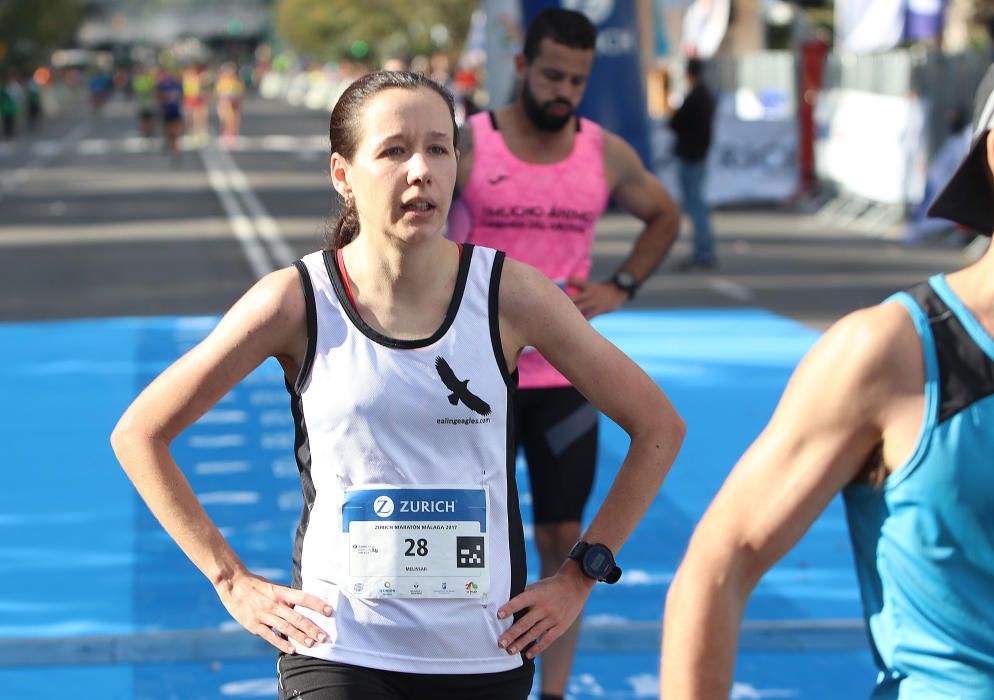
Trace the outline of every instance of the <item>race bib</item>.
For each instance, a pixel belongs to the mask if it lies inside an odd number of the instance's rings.
[[[424,487],[365,486],[347,489],[343,506],[343,539],[349,548],[347,589],[351,595],[362,598],[485,598],[489,591],[489,553],[487,529],[488,493],[484,487]]]

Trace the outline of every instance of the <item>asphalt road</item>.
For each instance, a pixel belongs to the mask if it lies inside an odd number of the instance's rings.
[[[278,102],[252,98],[247,101],[241,141],[232,149],[187,150],[175,164],[156,141],[141,140],[132,105],[122,99],[111,101],[98,116],[80,102],[47,119],[37,131],[0,145],[0,321],[89,317],[221,314],[261,274],[319,247],[334,202],[327,178],[327,115]],[[670,256],[644,286],[632,306],[659,308],[761,307],[821,329],[852,309],[870,304],[933,273],[955,269],[966,262],[959,249],[941,243],[911,248],[898,243],[895,230],[866,231],[821,216],[780,208],[725,209],[714,214],[721,267],[711,273],[677,273],[674,262],[689,253],[688,235],[683,235]],[[611,213],[599,225],[593,277],[606,279],[624,259],[639,228],[635,219],[621,213]]]

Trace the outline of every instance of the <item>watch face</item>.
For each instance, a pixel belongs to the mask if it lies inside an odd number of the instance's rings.
[[[630,288],[634,287],[636,283],[634,275],[630,272],[626,271],[619,271],[614,278],[621,288]]]
[[[600,579],[605,577],[614,569],[614,562],[613,557],[609,550],[602,545],[592,545],[587,551],[583,558],[583,567],[586,573],[591,577]]]

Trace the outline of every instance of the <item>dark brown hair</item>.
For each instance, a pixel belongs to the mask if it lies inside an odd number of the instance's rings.
[[[573,49],[592,50],[596,48],[597,29],[585,14],[577,11],[558,8],[548,8],[537,15],[528,26],[522,52],[528,64],[532,64],[539,53],[541,41],[547,37],[556,43]]]
[[[397,88],[412,90],[426,88],[435,91],[446,102],[452,121],[454,149],[458,147],[458,131],[455,120],[453,97],[444,87],[421,74],[404,71],[376,71],[363,76],[356,80],[343,92],[331,113],[329,128],[330,148],[332,153],[336,152],[351,162],[358,148],[362,135],[362,118],[365,106],[371,97],[386,89]],[[326,247],[330,249],[341,248],[354,240],[359,233],[359,220],[354,200],[340,202],[337,218],[326,235]]]

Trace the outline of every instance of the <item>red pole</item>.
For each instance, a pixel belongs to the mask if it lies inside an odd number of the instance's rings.
[[[822,40],[815,38],[802,43],[801,54],[799,113],[800,138],[799,147],[800,183],[801,194],[807,193],[813,190],[817,182],[815,166],[814,140],[815,136],[814,107],[817,96],[822,86],[823,70],[829,46]]]

